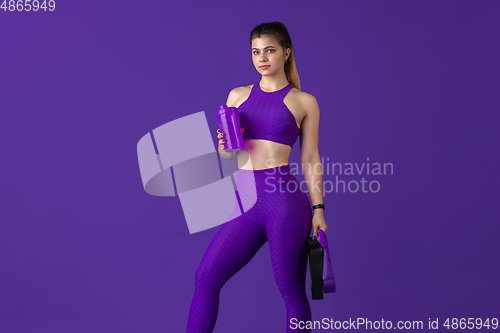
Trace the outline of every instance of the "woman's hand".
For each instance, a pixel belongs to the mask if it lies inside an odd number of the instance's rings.
[[[217,131],[218,134],[217,137],[219,140],[218,149],[226,150],[225,149],[224,144],[226,141],[226,139],[223,139],[225,135],[219,128]],[[241,132],[243,133],[244,132],[244,128],[241,128]]]
[[[313,216],[312,223],[314,230],[313,237],[317,238],[320,229],[326,232],[328,228],[325,220],[323,215],[323,211],[321,208],[317,208]]]

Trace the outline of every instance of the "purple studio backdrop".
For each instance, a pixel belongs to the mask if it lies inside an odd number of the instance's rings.
[[[232,88],[257,82],[260,78],[251,61],[249,33],[256,24],[278,20],[286,25],[293,41],[303,91],[315,95],[320,106],[319,150],[324,163],[325,215],[338,292],[310,302],[314,319],[389,321],[423,321],[423,331],[428,331],[429,321],[439,320],[437,331],[449,331],[444,325],[446,318],[500,318],[499,257],[498,169],[500,22],[498,1],[386,1],[258,2],[72,1],[55,1],[55,10],[22,11],[13,6],[0,9],[0,125],[2,134],[0,220],[0,333],[184,332],[194,289],[194,273],[217,227],[190,235],[178,197],[149,196],[142,185],[137,156],[137,141],[158,126],[204,110],[215,148],[217,124],[214,114]],[[268,244],[222,288],[216,332],[285,332],[285,307],[272,273]],[[354,166],[354,174],[340,174],[327,171],[336,163]],[[299,143],[291,150],[290,165],[299,164]],[[366,172],[377,164],[389,166],[378,175]],[[497,331],[485,327],[469,331]],[[183,145],[183,136],[171,144]],[[340,181],[352,185],[343,191]],[[306,287],[310,299],[309,274]]]

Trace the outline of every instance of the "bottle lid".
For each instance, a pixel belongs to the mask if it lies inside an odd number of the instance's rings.
[[[237,111],[237,108],[235,107],[229,107],[226,105],[221,105],[218,111],[216,111],[216,117],[222,115],[222,114],[232,112]]]

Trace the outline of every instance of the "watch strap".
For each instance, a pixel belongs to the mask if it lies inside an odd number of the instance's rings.
[[[312,208],[313,211],[318,208],[323,208],[321,209],[325,210],[325,205],[323,204],[317,204],[316,206],[315,204]]]

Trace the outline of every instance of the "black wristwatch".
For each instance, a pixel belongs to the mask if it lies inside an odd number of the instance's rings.
[[[325,210],[325,208],[324,204],[317,204],[319,205],[314,205],[312,208],[313,211],[318,208],[323,208],[321,209]]]

